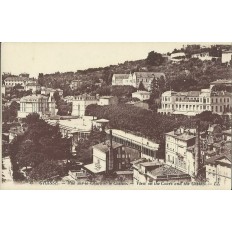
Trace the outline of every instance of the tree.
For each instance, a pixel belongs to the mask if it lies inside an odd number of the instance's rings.
[[[153,66],[157,66],[161,65],[164,61],[163,56],[162,58],[162,54],[152,51],[150,52],[149,52],[147,57],[146,59],[146,63],[149,65]]]
[[[145,91],[146,90],[144,86],[142,81],[140,81],[138,89],[140,91]]]
[[[27,123],[29,125],[34,124],[38,122],[39,122],[40,116],[38,113],[32,113],[28,115],[27,115],[25,119],[24,118],[25,123]]]

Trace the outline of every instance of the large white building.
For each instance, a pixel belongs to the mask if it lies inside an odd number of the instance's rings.
[[[72,101],[72,115],[75,116],[83,117],[85,115],[85,111],[87,106],[93,104],[97,104],[98,102],[98,98],[97,100],[96,96],[91,96],[86,94],[82,94],[84,95],[75,96],[73,100]]]
[[[34,78],[29,78],[29,76],[19,75],[21,76],[10,76],[6,78],[4,82],[5,82],[5,86],[8,87],[13,87],[17,85],[20,85],[24,87],[25,88],[27,84],[36,84],[37,82],[38,81]]]
[[[49,114],[50,115],[54,115],[55,113],[55,104],[54,100],[45,96],[39,95],[28,95],[30,96],[26,96],[20,99],[20,109],[18,112],[18,117],[20,118],[24,118],[28,115],[32,113],[37,113],[41,116]]]
[[[180,114],[188,116],[193,116],[200,113],[204,111],[211,111],[220,115],[226,112],[229,112],[231,106],[232,100],[232,94],[227,92],[220,91],[216,92],[213,92],[209,89],[203,89],[200,91],[178,92],[172,91],[167,91],[162,94],[161,103],[161,108],[157,110],[159,113],[168,114]]]
[[[115,85],[118,86],[123,86],[127,85],[132,86],[136,87],[134,86],[136,85],[133,79],[132,78],[132,74],[114,74],[112,78],[112,85],[115,86]]]
[[[165,74],[164,73],[152,72],[135,72],[132,74],[114,74],[112,78],[112,85],[128,85],[137,88],[139,87],[140,83],[142,83],[145,89],[149,91],[151,90],[152,81],[155,79],[158,79],[162,77],[165,78]]]

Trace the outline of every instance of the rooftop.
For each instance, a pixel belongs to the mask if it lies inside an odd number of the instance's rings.
[[[156,72],[134,72],[134,76],[135,74],[137,78],[150,78],[150,79],[155,77],[158,78],[163,77],[161,76],[165,77],[165,74],[164,73]]]
[[[12,76],[8,77],[4,80],[7,81],[24,81],[30,79],[28,77],[16,76]]]
[[[109,151],[110,147],[110,141],[108,140],[104,142],[93,146],[93,148],[97,149],[105,153]],[[122,144],[112,141],[112,148],[115,149],[123,146]]]
[[[210,83],[211,85],[214,84],[232,84],[232,79],[221,79]]]
[[[178,132],[176,132],[172,131],[164,134],[169,135],[176,138],[180,140],[187,141],[196,137],[194,134],[186,132],[186,131],[182,133]]]
[[[145,147],[149,149],[152,149],[150,148],[157,150],[159,148],[159,144],[156,143],[144,137],[139,136],[131,133],[116,129],[112,129],[112,135],[117,137],[120,138],[131,141],[132,142],[141,146]],[[109,134],[109,130],[105,132]]]
[[[104,99],[108,99],[116,97],[114,96],[102,96],[99,98]]]
[[[20,101],[33,101],[41,99],[47,99],[49,98],[45,96],[38,94],[40,95],[29,95],[21,98]]]
[[[117,79],[128,79],[130,75],[131,74],[114,74],[114,77]]]

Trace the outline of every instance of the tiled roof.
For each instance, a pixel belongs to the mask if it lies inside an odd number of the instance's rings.
[[[168,165],[163,165],[150,171],[151,175],[155,176],[159,176],[174,175],[184,175],[185,173]]]
[[[23,77],[15,76],[17,77],[11,76],[13,77],[8,77],[4,80],[7,81],[23,81],[28,80],[28,77]]]
[[[115,79],[128,79],[130,74],[114,74]]]
[[[136,75],[137,78],[150,78],[150,79],[155,77],[157,78],[161,78],[159,77],[164,76],[165,78],[165,74],[164,73],[154,72],[135,72],[134,75]]]

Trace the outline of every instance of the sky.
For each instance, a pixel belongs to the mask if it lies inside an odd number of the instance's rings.
[[[180,48],[188,43],[138,43],[134,42],[132,43],[2,43],[1,55],[2,57],[2,72],[10,72],[13,74],[17,75],[24,72],[29,73],[31,77],[38,77],[38,73],[45,73],[64,72],[81,70],[89,68],[104,67],[109,65],[113,65],[127,61],[142,59],[145,59],[150,51],[162,53],[172,52],[176,48]],[[199,43],[195,42],[194,44],[209,45],[215,43]]]

